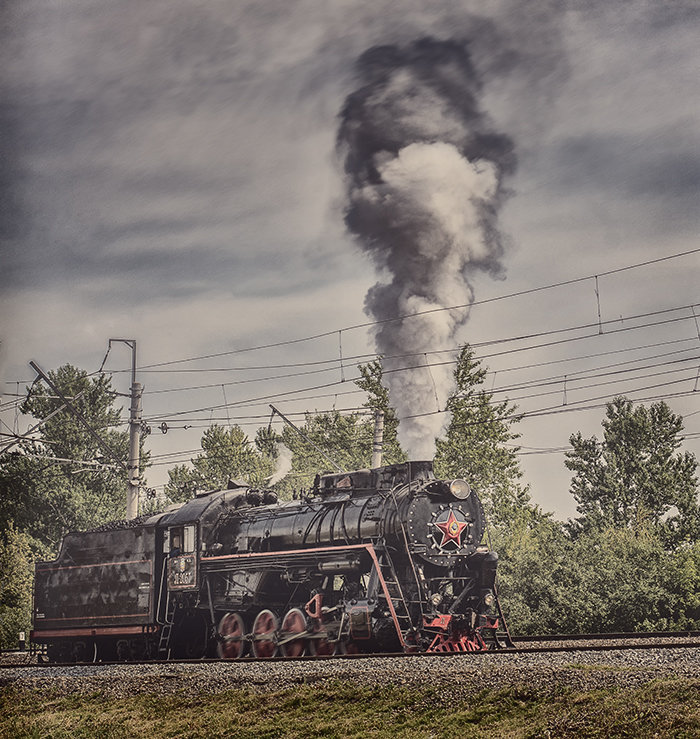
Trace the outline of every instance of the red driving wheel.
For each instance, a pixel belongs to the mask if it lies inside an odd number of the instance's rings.
[[[227,659],[237,659],[243,656],[246,652],[247,642],[243,639],[245,632],[245,627],[243,619],[238,613],[227,613],[220,621],[218,629],[222,639],[217,646],[217,651],[220,658]]]
[[[306,631],[307,633],[307,624],[305,614],[298,608],[293,608],[288,611],[283,620],[281,630],[281,640],[280,649],[284,657],[299,657],[305,654],[307,646]]]
[[[276,656],[278,649],[276,635],[279,625],[278,617],[272,611],[265,609],[258,614],[254,622],[253,629],[253,641],[252,645],[253,653],[257,658],[268,658]]]
[[[324,635],[309,640],[309,651],[312,656],[331,656],[336,654],[338,647],[338,641],[330,641],[324,631]]]

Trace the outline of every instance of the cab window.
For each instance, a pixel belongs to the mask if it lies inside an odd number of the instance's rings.
[[[170,553],[170,556],[177,556],[181,554],[186,554],[196,552],[196,525],[187,525],[169,528],[168,536],[164,543],[164,551]]]
[[[184,527],[183,536],[183,553],[190,553],[195,552],[196,546],[195,525],[189,525]]]

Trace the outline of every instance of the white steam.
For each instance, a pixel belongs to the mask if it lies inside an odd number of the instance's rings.
[[[382,280],[367,292],[365,310],[378,321],[374,334],[377,350],[382,355],[390,399],[400,418],[399,433],[401,443],[412,458],[430,459],[445,420],[444,407],[453,384],[450,366],[427,367],[436,360],[431,352],[456,347],[458,330],[467,321],[474,296],[469,277],[478,270],[500,275],[503,246],[497,226],[497,214],[504,197],[502,178],[516,167],[510,138],[495,131],[480,108],[481,86],[470,59],[468,45],[464,40],[441,41],[424,37],[404,47],[393,46],[373,47],[358,59],[359,88],[346,98],[338,139],[345,158],[347,182],[346,224],[377,268]]]
[[[275,462],[275,468],[272,476],[268,479],[267,484],[271,486],[281,481],[290,471],[292,467],[292,462],[293,454],[291,450],[279,441],[276,445],[277,456]]]

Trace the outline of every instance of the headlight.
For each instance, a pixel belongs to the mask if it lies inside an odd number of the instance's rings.
[[[493,606],[495,602],[495,598],[493,594],[491,593],[487,593],[484,597],[484,602],[485,606],[489,608]]]
[[[435,607],[439,606],[443,599],[441,594],[439,593],[435,593],[430,596],[430,600],[431,604]]]
[[[449,488],[451,494],[456,498],[460,500],[465,500],[471,495],[471,489],[469,484],[466,480],[460,479],[455,479],[450,483]]]

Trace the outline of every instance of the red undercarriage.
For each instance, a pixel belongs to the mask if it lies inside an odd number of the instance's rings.
[[[482,634],[482,629],[494,630],[498,628],[498,618],[482,617],[484,621],[477,629],[465,629],[463,625],[458,624],[454,616],[445,614],[433,619],[426,618],[423,625],[430,630],[440,629],[428,648],[426,652],[468,652],[487,651],[489,647]]]

